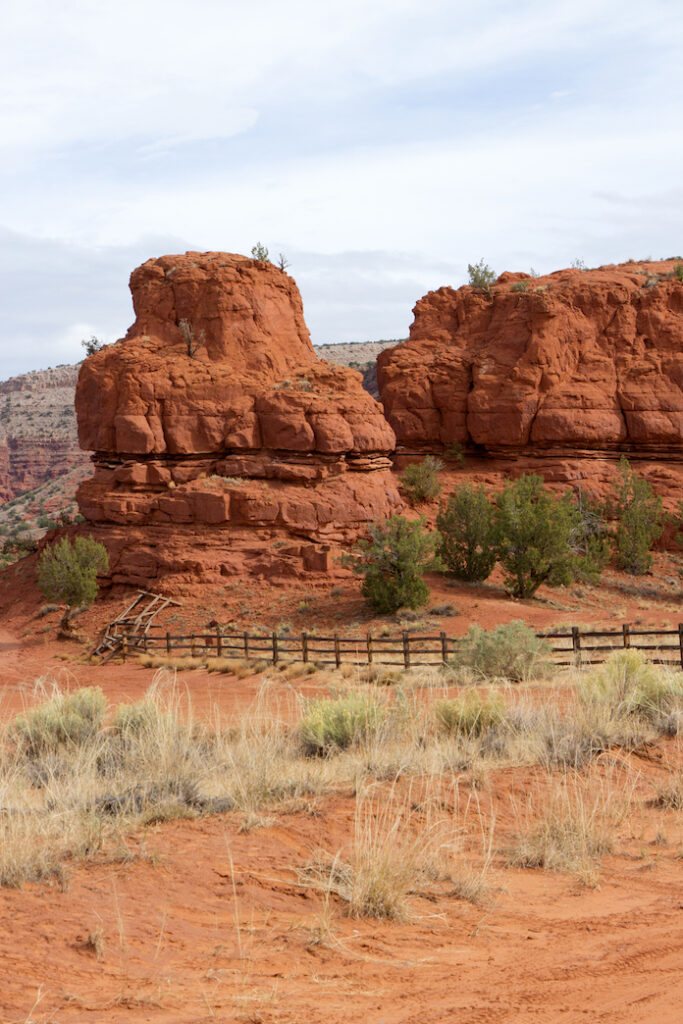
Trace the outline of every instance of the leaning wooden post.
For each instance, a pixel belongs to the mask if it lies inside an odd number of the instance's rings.
[[[301,635],[302,651],[302,659],[304,663],[308,663],[308,635],[304,630]]]
[[[442,631],[440,634],[441,645],[442,661],[446,665],[448,658],[448,651],[446,633]]]
[[[168,656],[170,656],[171,652],[171,639],[170,634],[168,631],[166,634],[166,651]]]
[[[272,659],[274,664],[278,663],[279,656],[278,645],[278,639],[276,631],[272,631],[272,641],[273,655]]]
[[[127,638],[125,635],[122,637],[121,644],[122,659],[124,663],[127,658]]]
[[[683,623],[679,623],[678,625],[679,641],[680,659],[681,665],[682,670],[683,668]]]
[[[575,658],[578,664],[581,665],[581,641],[579,627],[573,626],[572,629],[572,641]]]
[[[373,660],[372,635],[369,631],[366,636],[367,648],[367,654],[368,664],[372,664]]]
[[[222,636],[220,626],[216,626],[216,656],[221,658],[222,654]]]
[[[404,666],[406,669],[410,668],[410,638],[408,633],[405,629],[402,634],[403,652]]]
[[[629,624],[622,624],[623,648],[630,648],[630,628]]]
[[[341,652],[340,645],[339,636],[336,632],[334,635],[334,647],[335,659],[336,667],[339,668],[341,664]]]

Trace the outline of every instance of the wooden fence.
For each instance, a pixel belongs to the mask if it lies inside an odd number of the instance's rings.
[[[379,636],[368,632],[364,637],[325,636],[304,632],[300,634],[228,632],[218,627],[213,631],[178,635],[152,628],[142,636],[123,640],[121,652],[124,658],[130,649],[161,654],[239,658],[266,661],[276,664],[294,661],[321,665],[376,664],[404,667],[433,666],[450,661],[464,638],[448,637],[444,632],[430,636],[411,635],[407,630],[395,637]],[[549,642],[554,662],[560,666],[592,664],[606,660],[605,656],[617,649],[631,648],[648,652],[648,657],[660,663],[683,667],[683,622],[674,629],[635,629],[625,623],[619,630],[584,630],[577,626],[565,631],[540,632],[535,635]]]

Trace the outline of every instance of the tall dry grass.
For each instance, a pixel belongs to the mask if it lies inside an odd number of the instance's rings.
[[[248,711],[224,721],[215,710],[206,721],[197,719],[189,693],[174,674],[161,670],[143,701],[107,709],[97,689],[66,693],[45,680],[38,684],[34,705],[0,727],[0,884],[12,885],[61,873],[69,862],[110,850],[126,831],[172,818],[237,811],[248,828],[279,809],[325,793],[343,790],[357,794],[354,856],[339,859],[333,873],[338,889],[342,884],[342,863],[354,870],[344,876],[354,892],[353,906],[373,906],[375,888],[387,874],[403,877],[397,866],[381,862],[400,849],[411,887],[427,862],[459,847],[445,837],[448,816],[426,818],[397,804],[402,785],[433,788],[419,806],[437,806],[435,793],[461,778],[478,779],[496,767],[534,766],[561,780],[582,772],[608,748],[634,749],[678,730],[683,704],[680,676],[614,659],[594,676],[568,682],[559,701],[506,685],[471,688],[456,698],[447,695],[448,678],[431,669],[429,677],[406,672],[397,685],[379,687],[355,673],[328,697],[305,703],[281,672],[265,672],[261,687]],[[546,808],[557,819],[562,800],[567,821],[584,813],[567,796],[557,792]],[[544,864],[555,863],[551,840],[562,836],[546,822]],[[676,806],[680,785],[673,777],[671,792],[661,796],[661,805]],[[539,834],[527,840],[539,850],[542,808],[535,808]],[[487,861],[479,845],[476,863]],[[358,895],[363,878],[369,894]]]

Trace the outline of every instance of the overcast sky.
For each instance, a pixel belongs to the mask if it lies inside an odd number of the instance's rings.
[[[80,340],[93,334],[109,342],[123,335],[133,318],[127,280],[131,269],[149,257],[195,249],[248,253],[257,240],[290,260],[314,343],[405,337],[415,301],[431,288],[465,283],[467,263],[483,258],[496,269],[551,271],[581,257],[587,265],[680,254],[683,250],[683,4],[677,0],[423,0],[236,0],[3,0],[0,39],[0,378],[81,358]]]

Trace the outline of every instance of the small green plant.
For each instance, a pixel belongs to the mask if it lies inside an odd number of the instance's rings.
[[[301,741],[306,752],[310,754],[323,754],[336,749],[344,749],[357,742],[367,739],[376,734],[385,718],[385,707],[377,700],[363,694],[351,694],[335,700],[325,698],[311,701],[307,704],[300,726]]]
[[[488,578],[495,563],[495,553],[493,523],[494,508],[489,501],[482,486],[476,488],[469,482],[456,488],[446,505],[441,507],[436,522],[439,535],[438,555],[448,571],[458,578],[470,581],[479,581]]]
[[[675,265],[674,270],[674,275],[679,281],[683,282],[683,262],[680,262]]]
[[[574,269],[578,269],[583,271],[587,269],[586,265],[584,260],[580,258],[577,258],[571,261],[570,267]]]
[[[542,677],[548,668],[550,650],[545,640],[536,636],[533,630],[520,620],[515,620],[488,632],[476,625],[471,626],[467,635],[458,642],[452,663],[459,667],[466,667],[486,678],[504,678],[517,682]]]
[[[410,464],[405,470],[401,479],[402,488],[410,505],[414,506],[418,504],[436,499],[441,491],[441,485],[437,475],[444,467],[443,461],[432,456],[427,456],[419,463]]]
[[[38,757],[47,752],[56,750],[60,745],[81,746],[93,739],[101,727],[106,710],[106,702],[102,690],[97,687],[87,687],[65,694],[58,694],[45,704],[18,716],[10,728],[11,735],[27,757]]]
[[[251,249],[251,256],[256,260],[263,262],[270,262],[268,248],[258,241]],[[284,267],[279,268],[284,270]]]
[[[496,280],[496,273],[482,258],[478,263],[472,264],[468,264],[469,285],[477,290],[490,291],[490,287]]]
[[[402,607],[420,608],[429,600],[429,590],[422,576],[427,570],[439,566],[434,553],[436,538],[426,531],[424,518],[411,522],[400,516],[394,516],[382,522],[372,524],[369,528],[369,538],[358,540],[355,553],[346,557],[342,562],[352,568],[353,572],[364,577],[361,592],[371,606],[383,614],[392,614]]]
[[[494,693],[483,695],[477,690],[472,689],[455,698],[437,701],[434,706],[434,713],[440,729],[449,735],[461,734],[468,736],[479,736],[485,732],[497,729],[504,723],[506,716],[506,705],[500,694]]]
[[[73,609],[77,607],[86,607],[92,604],[98,593],[97,575],[107,572],[109,567],[106,547],[91,537],[76,537],[72,542],[66,537],[46,548],[41,554],[38,565],[38,585],[47,601],[65,603],[66,609],[61,625],[62,629],[68,629]]]
[[[511,291],[516,293],[520,293],[527,292],[530,282],[528,278],[514,282],[511,286]]]
[[[652,563],[651,547],[661,534],[663,527],[662,501],[654,492],[649,483],[632,469],[626,457],[622,456],[619,463],[614,510],[617,520],[615,544],[618,567],[634,575],[646,574]]]
[[[611,548],[607,526],[603,516],[603,508],[599,502],[584,493],[580,486],[576,495],[577,519],[570,536],[570,547],[577,557],[576,578],[587,583],[596,583],[610,560]]]

